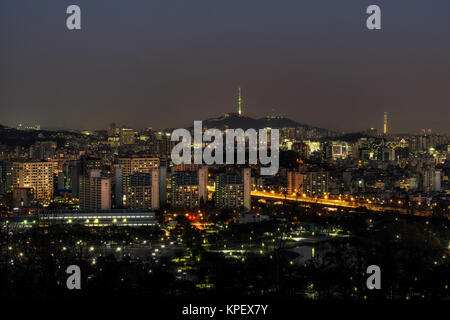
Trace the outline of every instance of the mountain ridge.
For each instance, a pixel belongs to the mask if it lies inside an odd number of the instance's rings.
[[[256,129],[273,128],[277,129],[286,128],[296,128],[301,127],[307,130],[317,130],[318,133],[326,135],[333,131],[330,130],[300,123],[288,118],[277,116],[269,116],[261,118],[253,118],[235,113],[228,113],[216,118],[210,118],[202,121],[203,128],[214,128],[222,130],[227,129],[235,129],[239,128],[246,130],[251,128]],[[189,125],[188,129],[192,129],[194,127]]]

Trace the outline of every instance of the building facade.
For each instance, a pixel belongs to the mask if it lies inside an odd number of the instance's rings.
[[[297,194],[303,194],[303,174],[299,172],[293,171],[288,171],[287,174],[287,191],[288,195]]]
[[[321,196],[328,192],[329,182],[329,173],[322,171],[311,171],[305,173],[303,181],[303,192],[310,196],[310,197],[315,196]]]
[[[124,205],[126,208],[135,210],[140,209],[159,209],[160,202],[159,199],[159,171],[156,167],[150,174],[137,172],[132,174],[126,178],[125,186],[126,192],[124,196]]]
[[[53,197],[54,191],[54,177],[57,172],[58,165],[57,162],[15,162],[13,165],[13,188],[33,188],[34,199],[35,199],[43,203],[49,203]]]
[[[207,201],[207,168],[201,168],[197,171],[181,171],[173,172],[171,178],[171,201],[172,207],[195,208],[199,206]]]
[[[110,210],[112,203],[111,186],[112,188],[111,178],[102,177],[99,170],[91,170],[87,176],[81,176],[80,179],[79,191],[80,203],[80,210]]]
[[[250,184],[251,176],[250,169],[246,168],[239,174],[229,175],[231,174],[220,174],[216,176],[215,187],[215,197],[214,195],[215,206],[221,208],[244,209],[249,211],[251,207],[250,194]]]

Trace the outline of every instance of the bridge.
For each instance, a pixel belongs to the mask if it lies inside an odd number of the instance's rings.
[[[282,200],[304,203],[319,204],[325,206],[341,207],[349,209],[353,208],[354,209],[358,208],[363,207],[371,211],[379,212],[390,211],[404,214],[408,214],[408,210],[404,208],[389,206],[385,206],[377,204],[370,202],[352,201],[340,199],[329,199],[328,197],[322,198],[317,198],[309,197],[304,194],[300,195],[287,195],[270,191],[272,192],[252,190],[251,192],[251,196],[257,198],[267,199]],[[427,216],[431,215],[431,212],[421,211],[417,211],[414,215]]]

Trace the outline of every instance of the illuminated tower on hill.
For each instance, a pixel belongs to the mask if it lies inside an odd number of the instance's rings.
[[[241,109],[242,105],[241,90],[240,86],[239,88],[238,92],[239,90],[238,105],[238,113],[240,117],[242,114],[242,107]]]
[[[386,135],[388,132],[388,123],[387,112],[384,112],[384,124],[383,133]]]

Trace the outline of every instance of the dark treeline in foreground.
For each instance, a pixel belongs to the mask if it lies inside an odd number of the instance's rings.
[[[290,241],[283,240],[283,228],[293,227],[273,220],[257,224],[231,224],[214,234],[207,235],[187,225],[180,238],[174,240],[174,249],[156,259],[152,257],[150,244],[161,243],[163,233],[158,229],[144,229],[86,228],[78,226],[56,226],[48,228],[36,227],[25,231],[6,234],[2,229],[0,280],[0,296],[12,299],[37,298],[62,298],[99,296],[103,297],[126,296],[169,298],[209,298],[225,296],[256,296],[275,297],[303,300],[313,299],[318,300],[441,300],[450,298],[449,230],[447,220],[388,215],[355,215],[326,216],[306,215],[297,217],[303,222],[324,228],[341,228],[347,236],[332,238],[321,243],[322,253],[300,264],[291,262],[295,257],[293,253],[287,250]],[[249,250],[237,259],[228,257],[226,253],[211,249],[251,236],[253,242],[263,241],[271,233],[273,245],[264,253]],[[82,271],[82,289],[69,291],[66,287],[66,267],[72,264],[79,265]],[[382,289],[370,291],[366,287],[366,267],[375,264],[381,267]]]

